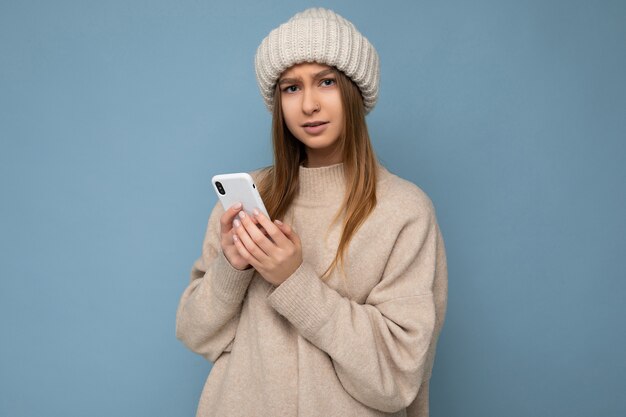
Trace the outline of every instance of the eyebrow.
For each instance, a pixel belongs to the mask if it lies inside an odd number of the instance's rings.
[[[335,70],[331,68],[330,69],[326,69],[314,74],[313,79],[315,80],[329,74],[335,74]],[[283,78],[279,80],[278,84],[280,85],[288,83],[294,83],[302,80],[301,76],[296,78]]]

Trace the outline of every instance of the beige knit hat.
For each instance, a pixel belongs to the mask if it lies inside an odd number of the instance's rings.
[[[290,20],[271,31],[258,47],[255,58],[255,67],[258,86],[268,109],[271,113],[273,109],[273,99],[275,84],[283,71],[298,63],[313,62],[336,67],[352,79],[359,88],[364,99],[365,113],[369,113],[374,107],[378,97],[380,72],[378,54],[372,45],[356,28],[353,24],[333,11],[322,8],[310,8],[294,15]]]

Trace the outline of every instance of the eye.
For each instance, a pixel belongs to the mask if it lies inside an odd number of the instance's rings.
[[[295,92],[298,87],[295,85],[291,85],[286,87],[281,90],[284,92],[291,93]]]
[[[337,80],[330,78],[328,79],[326,79],[322,80],[322,84],[325,86],[330,86],[335,84]]]

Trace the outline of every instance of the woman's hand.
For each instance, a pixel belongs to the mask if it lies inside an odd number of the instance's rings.
[[[238,218],[234,220],[234,231],[233,238],[235,247],[238,252],[238,256],[257,270],[263,278],[274,286],[278,286],[296,271],[302,262],[302,251],[300,239],[290,226],[278,221],[274,224],[263,214],[255,210],[253,216],[248,215],[243,211],[239,211]],[[262,229],[257,224],[261,225]]]
[[[236,203],[223,213],[220,219],[220,233],[221,237],[220,242],[224,255],[233,267],[237,269],[242,270],[249,268],[250,264],[241,256],[235,246],[233,239],[234,230],[233,225],[233,221],[239,212],[242,211],[242,207],[241,203]]]

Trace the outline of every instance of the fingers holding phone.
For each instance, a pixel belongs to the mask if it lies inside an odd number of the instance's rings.
[[[234,243],[233,238],[234,231],[233,228],[233,221],[242,209],[242,203],[237,203],[228,208],[220,218],[220,233],[221,237],[220,242],[224,255],[233,267],[237,269],[242,270],[249,268],[250,264],[240,255]]]
[[[300,239],[290,226],[278,221],[273,223],[258,210],[254,210],[253,216],[248,216],[243,212],[239,212],[239,219],[235,219],[235,229],[236,235],[235,246],[241,256],[254,267],[265,280],[275,286],[281,285],[302,263],[302,249]],[[260,232],[259,225],[263,225],[268,232],[265,236]],[[257,218],[258,224],[253,223],[252,218]]]

